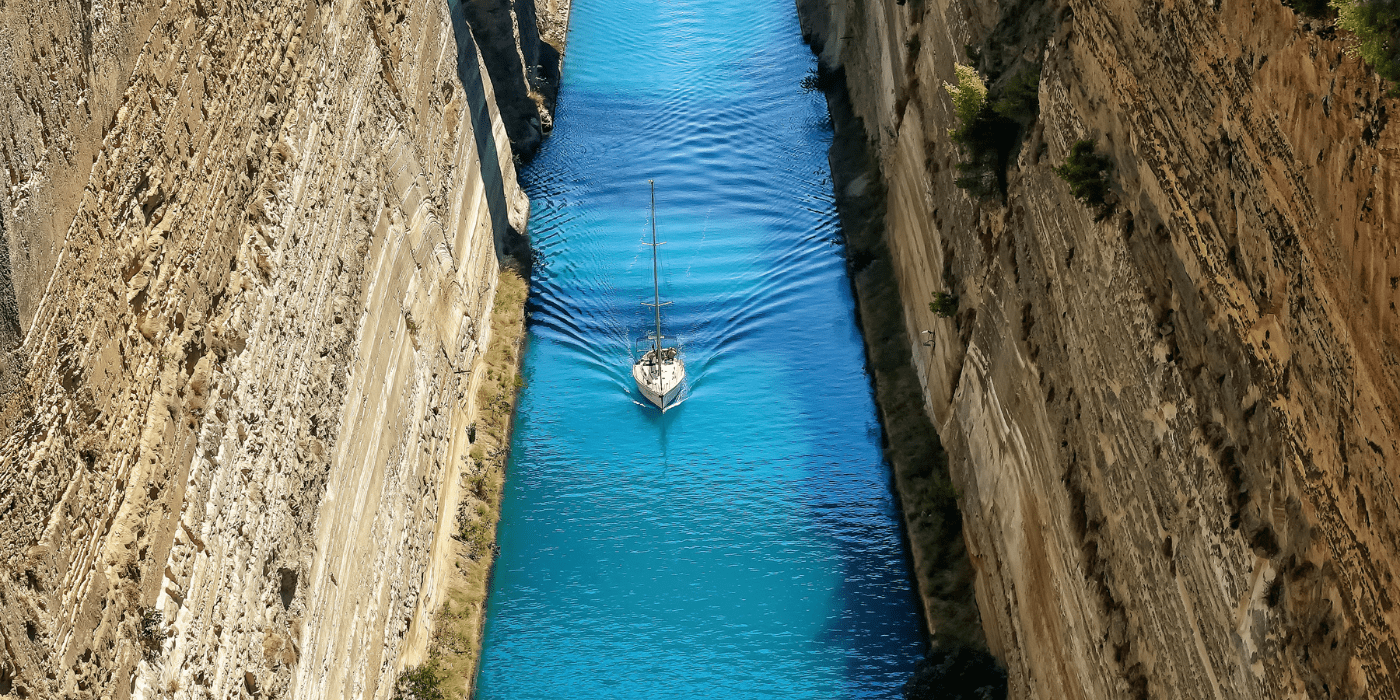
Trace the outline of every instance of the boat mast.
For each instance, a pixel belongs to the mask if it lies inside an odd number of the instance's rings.
[[[656,224],[654,187],[654,180],[649,180],[651,195],[651,212],[653,259],[653,271],[655,311],[654,359],[659,364],[661,360],[661,324],[659,290],[659,281],[658,262]]]

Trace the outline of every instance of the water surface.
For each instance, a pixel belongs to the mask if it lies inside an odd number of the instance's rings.
[[[523,393],[516,420],[477,696],[497,700],[623,698],[894,698],[922,650],[916,611],[836,227],[826,155],[832,135],[823,99],[800,85],[816,63],[801,41],[792,0],[577,0],[554,133],[522,176],[534,205],[530,233],[536,248]],[[630,378],[633,344],[650,322],[651,271],[647,179],[656,181],[667,331],[682,341],[691,384],[687,401],[663,415],[643,403]]]

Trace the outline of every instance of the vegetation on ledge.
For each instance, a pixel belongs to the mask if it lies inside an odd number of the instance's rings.
[[[1058,176],[1070,185],[1071,195],[1087,205],[1102,209],[1105,205],[1109,187],[1108,172],[1112,167],[1112,160],[1095,152],[1095,142],[1091,140],[1080,140],[1073,144],[1065,163],[1054,169]]]
[[[976,69],[968,65],[956,64],[957,84],[945,83],[945,88],[953,100],[958,127],[948,131],[951,140],[962,146],[967,157],[957,165],[960,174],[954,183],[978,199],[996,199],[1004,196],[1007,188],[1006,171],[1012,152],[1020,142],[1024,127],[1034,120],[1038,112],[1038,95],[1039,73],[1035,70],[1024,71],[1007,80],[998,91],[989,91]]]
[[[1400,83],[1400,0],[1332,0],[1331,7],[1337,12],[1338,26],[1356,36],[1357,43],[1351,52],[1359,56],[1383,78],[1393,83]],[[1400,93],[1400,87],[1392,87],[1391,94]]]
[[[518,373],[523,346],[526,281],[518,271],[507,266],[501,270],[491,317],[491,336],[485,358],[470,376],[478,379],[475,422],[461,430],[470,447],[460,458],[461,491],[457,514],[455,570],[449,574],[446,599],[434,618],[434,635],[425,664],[403,671],[396,686],[396,700],[431,700],[469,695],[479,660],[488,582],[498,548],[495,541],[509,445],[511,421],[522,380]]]
[[[1336,19],[1338,27],[1352,34],[1355,42],[1348,52],[1358,56],[1384,79],[1392,83],[1391,96],[1400,96],[1400,0],[1285,0],[1284,4],[1306,16],[1322,19]]]
[[[990,654],[977,648],[955,645],[949,648],[934,647],[919,663],[912,678],[906,682],[903,691],[905,700],[1000,700],[1006,697],[1008,688],[1006,672]]]
[[[958,307],[957,296],[945,292],[935,292],[933,301],[929,303],[929,308],[931,312],[943,318],[951,318],[956,314]]]
[[[431,660],[421,665],[404,670],[398,678],[394,688],[393,700],[444,700],[445,696],[442,689],[443,676],[438,673],[438,666],[436,660]]]

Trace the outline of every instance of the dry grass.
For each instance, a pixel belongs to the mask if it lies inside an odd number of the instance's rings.
[[[502,268],[492,313],[490,345],[483,366],[476,371],[484,373],[476,397],[477,410],[476,437],[462,470],[462,499],[458,507],[457,562],[445,602],[438,613],[430,658],[436,660],[445,697],[465,697],[471,694],[480,653],[487,586],[496,551],[495,538],[509,445],[512,416],[520,386],[519,365],[523,348],[524,316],[527,283],[516,269]]]

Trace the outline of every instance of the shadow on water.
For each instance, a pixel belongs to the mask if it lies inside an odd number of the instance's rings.
[[[908,614],[921,608],[911,554],[903,530],[891,465],[880,451],[863,452],[852,440],[851,417],[865,415],[867,444],[886,445],[884,431],[875,415],[873,389],[867,372],[843,401],[842,410],[833,410],[831,393],[800,394],[807,438],[813,442],[811,453],[832,456],[807,465],[807,511],[816,531],[829,533],[842,569],[835,598],[840,607],[818,639],[827,644],[847,649],[845,672],[847,698],[889,698],[890,648],[904,644],[909,653],[898,661],[899,677],[911,676],[929,639],[923,617]],[[820,173],[785,173],[787,196],[803,200],[798,217],[806,234],[800,243],[777,238],[760,246],[762,259],[772,262],[761,276],[764,285],[746,291],[730,327],[712,332],[710,356],[733,352],[753,337],[781,359],[773,363],[791,378],[783,383],[797,387],[809,382],[815,366],[822,373],[836,373],[844,366],[865,366],[866,359],[855,322],[855,302],[845,270],[846,249],[836,213],[828,164],[820,161]],[[819,269],[826,272],[836,287],[835,321],[823,330],[845,336],[848,342],[834,342],[830,335],[794,328],[787,344],[771,344],[775,304],[800,305]],[[771,94],[797,94],[803,77],[816,69],[816,62],[803,44],[795,43],[793,60],[773,68],[762,89]],[[833,124],[820,92],[807,95],[816,110],[794,129],[806,135],[823,158],[834,136]],[[908,585],[871,595],[891,580],[902,580]]]
[[[886,698],[889,665],[871,664],[871,659],[888,658],[892,641],[901,639],[913,653],[925,647],[930,641],[922,618],[911,619],[908,611],[921,609],[909,546],[901,527],[891,528],[890,524],[902,522],[890,464],[879,450],[863,453],[851,445],[851,415],[866,415],[865,436],[871,445],[886,445],[884,431],[874,413],[874,394],[867,374],[866,381],[855,388],[858,395],[846,397],[846,411],[832,411],[830,395],[815,394],[806,398],[801,409],[808,423],[806,431],[814,454],[842,456],[814,462],[807,467],[808,515],[816,530],[830,534],[842,572],[835,597],[841,606],[819,638],[825,643],[849,649],[844,667],[848,698]],[[826,347],[819,341],[810,344],[799,337],[798,342],[775,350],[793,385],[802,384],[801,374],[812,370],[815,356],[833,356],[829,364],[864,363],[864,353],[842,356],[840,349]],[[844,265],[845,251],[835,220],[825,215],[814,232],[834,243],[828,251],[838,267]],[[851,320],[849,349],[858,349],[861,341],[853,320],[855,302],[844,279],[840,277],[839,302]],[[892,579],[907,581],[905,588],[871,596],[871,590]],[[916,652],[902,659],[902,675],[913,674],[918,661]],[[813,126],[823,143],[829,143],[832,135],[829,123]],[[842,488],[857,479],[859,470],[869,476],[859,488]],[[782,260],[785,251],[775,245],[765,257]],[[777,266],[769,272],[770,279],[781,277],[786,272]],[[833,200],[822,202],[827,209],[834,208]],[[887,556],[872,556],[872,550],[885,552]]]

